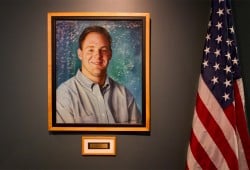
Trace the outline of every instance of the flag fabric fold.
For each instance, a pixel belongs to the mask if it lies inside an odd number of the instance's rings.
[[[215,169],[224,170],[230,169],[235,170],[250,170],[250,140],[245,110],[243,82],[240,71],[239,61],[232,12],[230,0],[212,0],[211,14],[206,37],[200,74],[192,127],[190,139],[188,148],[186,169],[194,170],[198,169],[211,170]]]

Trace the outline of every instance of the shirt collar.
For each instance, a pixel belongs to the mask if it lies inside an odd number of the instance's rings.
[[[94,85],[97,83],[95,83],[88,78],[83,74],[82,73],[80,70],[81,69],[79,69],[76,74],[77,81],[78,80],[79,80],[81,84],[88,88],[88,89],[92,90]],[[110,81],[108,75],[103,86],[102,85],[102,89],[106,90],[110,88]]]

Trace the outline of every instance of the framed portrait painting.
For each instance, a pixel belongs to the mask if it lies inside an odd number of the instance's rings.
[[[103,13],[49,12],[48,15],[48,116],[48,131],[125,131],[146,132],[150,131],[150,13]]]

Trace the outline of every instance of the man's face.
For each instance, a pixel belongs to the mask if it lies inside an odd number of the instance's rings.
[[[91,79],[94,78],[102,78],[106,76],[106,73],[108,65],[112,55],[109,42],[106,39],[102,34],[95,32],[90,32],[86,37],[82,44],[82,49],[78,49],[78,56],[82,63],[82,71],[87,77]]]

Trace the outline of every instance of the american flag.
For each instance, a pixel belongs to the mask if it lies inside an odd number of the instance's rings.
[[[195,108],[194,113],[192,129],[188,148],[186,169],[194,170],[199,169],[211,170],[215,169],[224,170],[230,169],[235,170],[245,170],[250,169],[250,141],[245,111],[243,83],[240,73],[239,60],[236,43],[235,32],[232,13],[231,4],[229,0],[212,0],[211,14],[206,37],[200,76]]]

